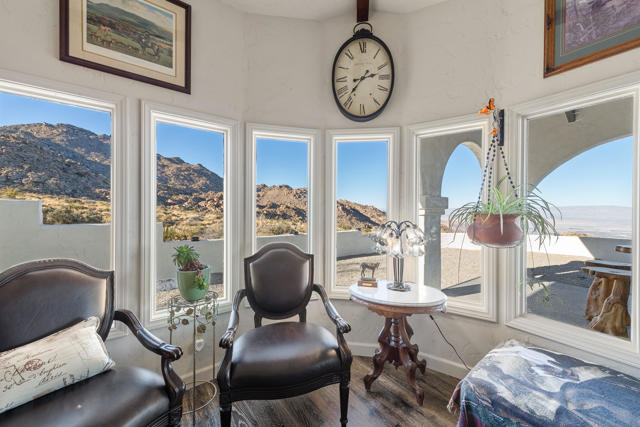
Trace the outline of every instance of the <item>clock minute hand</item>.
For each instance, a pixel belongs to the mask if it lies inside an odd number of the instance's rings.
[[[359,78],[361,79],[355,79],[353,80],[358,82],[356,84],[351,91],[351,93],[354,93],[358,86],[364,79],[368,77],[367,75],[369,72],[369,70],[366,70],[364,75]]]

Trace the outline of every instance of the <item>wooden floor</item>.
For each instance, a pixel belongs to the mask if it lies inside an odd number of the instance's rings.
[[[349,404],[349,426],[358,427],[452,426],[456,424],[457,418],[447,412],[446,406],[458,380],[454,378],[428,369],[424,376],[418,372],[418,383],[423,388],[425,395],[423,407],[419,407],[407,383],[404,371],[387,364],[383,373],[373,384],[370,393],[365,390],[362,378],[371,370],[372,363],[371,358],[354,357],[352,368],[351,389]],[[338,385],[332,385],[309,394],[288,399],[268,401],[247,401],[233,403],[232,426],[242,427],[263,426],[301,426],[339,426],[339,396]],[[210,405],[196,413],[196,426],[219,426],[217,397]],[[192,414],[183,415],[183,426],[192,426]],[[205,389],[199,394],[209,394]]]

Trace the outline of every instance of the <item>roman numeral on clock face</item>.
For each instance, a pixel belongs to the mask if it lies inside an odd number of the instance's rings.
[[[375,97],[372,98],[375,104],[379,106],[381,105]]]
[[[377,85],[378,90],[385,92],[388,92],[389,90],[389,89],[381,85]]]
[[[366,116],[365,107],[363,104],[360,104],[360,115],[364,116],[365,114]]]
[[[375,59],[379,53],[380,52],[380,48],[379,47],[373,57],[373,59]]]
[[[347,93],[348,89],[347,85],[341,86],[343,87],[338,88],[336,93],[338,97],[340,97]]]
[[[377,70],[380,70],[387,66],[389,64],[386,62],[382,64],[377,67]]]
[[[345,101],[343,104],[343,106],[347,109],[349,109],[353,103],[352,97],[350,95]]]
[[[390,74],[380,74],[379,76],[378,74],[378,79],[381,80],[390,80]]]
[[[362,53],[366,53],[366,41],[359,41],[359,46],[361,54]]]
[[[339,82],[346,83],[347,81],[347,77],[345,76],[341,76],[343,77],[336,78],[336,80],[334,81]]]
[[[351,60],[355,59],[354,58],[354,55],[351,53],[349,49],[347,49],[344,54]]]

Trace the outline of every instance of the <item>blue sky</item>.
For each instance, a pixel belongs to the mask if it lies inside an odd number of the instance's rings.
[[[372,141],[368,142],[337,142],[337,179],[336,188],[337,198],[368,205],[373,205],[382,210],[387,211],[387,178],[388,160],[387,145],[386,141]]]
[[[448,206],[453,209],[472,201],[476,201],[480,189],[481,171],[480,165],[477,159],[470,149],[463,145],[459,145],[453,152],[449,159],[445,169],[442,184],[442,189],[441,193],[443,197],[448,197]]]
[[[577,156],[563,164],[542,180],[538,188],[544,198],[558,206],[570,206],[599,205],[632,207],[633,143],[632,138],[628,137],[595,147]]]
[[[111,134],[111,122],[109,113],[36,99],[27,97],[0,92],[0,126],[19,124],[46,122],[52,124],[62,123],[70,124],[87,129],[97,134]]]
[[[558,206],[617,206],[632,207],[632,171],[633,143],[630,137],[600,145],[585,152],[564,163],[544,178],[537,186],[544,199]],[[481,175],[481,171],[478,161],[469,149],[461,145],[454,150],[447,164],[443,178],[442,195],[449,198],[449,208],[455,208],[467,202],[477,200]]]
[[[294,188],[302,188],[308,186],[308,143],[305,142],[258,138],[256,142],[256,161],[257,165],[256,176],[256,183],[260,184],[273,185],[286,184]]]
[[[633,144],[630,137],[599,146],[579,155],[562,165],[544,179],[538,187],[545,199],[559,206],[602,205],[631,206]],[[385,141],[340,142],[337,148],[337,197],[386,209],[387,189],[387,149]],[[108,113],[0,92],[0,126],[39,122],[72,124],[99,134],[110,134],[110,117]],[[199,163],[223,177],[224,157],[223,136],[219,133],[160,123],[157,130],[157,145],[159,154],[169,157],[177,156],[190,163]],[[269,185],[286,184],[296,188],[307,186],[307,144],[302,142],[270,140],[259,142],[257,148],[257,182]],[[458,146],[448,161],[443,178],[442,195],[449,198],[449,207],[454,208],[464,203],[476,200],[480,181],[480,167],[475,157],[467,147]]]
[[[180,157],[186,162],[193,164],[201,164],[208,169],[223,177],[224,167],[224,139],[222,133],[159,122],[156,129],[156,149],[158,154],[167,157]]]

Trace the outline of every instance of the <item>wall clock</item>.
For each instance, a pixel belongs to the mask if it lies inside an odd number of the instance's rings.
[[[394,85],[394,66],[392,56],[386,44],[380,39],[372,34],[372,26],[367,22],[356,24],[353,37],[344,42],[335,56],[332,73],[332,83],[334,98],[341,112],[348,118],[355,121],[368,121],[378,116],[385,108],[391,96]],[[359,26],[364,24],[370,27],[356,30]]]

